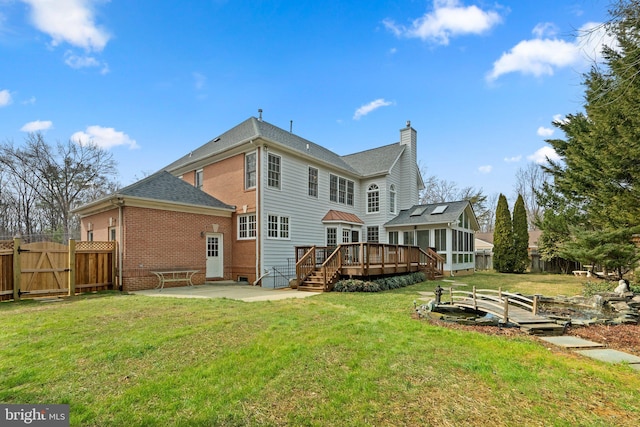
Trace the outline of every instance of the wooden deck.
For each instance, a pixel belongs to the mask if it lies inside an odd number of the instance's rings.
[[[296,248],[296,273],[299,290],[328,291],[332,289],[334,283],[343,277],[362,278],[410,273],[420,271],[425,272],[430,279],[443,276],[444,260],[432,249],[424,250],[416,246],[394,245],[371,243],[341,244],[335,248],[318,247],[314,246]]]

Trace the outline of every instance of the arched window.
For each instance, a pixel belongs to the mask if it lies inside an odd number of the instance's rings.
[[[379,212],[379,188],[377,184],[372,184],[368,187],[367,194],[367,213],[375,213]]]
[[[391,213],[395,213],[396,211],[396,194],[395,185],[391,184],[390,188],[389,199],[389,212]]]

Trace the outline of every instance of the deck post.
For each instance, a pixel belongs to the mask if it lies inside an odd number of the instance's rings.
[[[449,288],[450,299],[450,303],[453,304],[453,288],[451,285]]]
[[[507,323],[508,323],[509,310],[508,311],[509,305],[509,301],[508,297],[504,299],[504,322]]]
[[[502,298],[502,290],[500,286],[498,290],[499,292],[499,298]]]
[[[477,310],[476,293],[476,288],[477,287],[473,286],[473,300],[474,310]]]
[[[533,300],[532,311],[534,315],[537,315],[538,310],[538,306],[539,294],[538,296],[537,294],[533,296]]]

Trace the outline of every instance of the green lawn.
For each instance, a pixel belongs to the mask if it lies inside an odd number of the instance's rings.
[[[550,425],[583,426],[636,425],[640,415],[640,373],[626,366],[603,364],[568,352],[552,351],[531,337],[508,338],[442,328],[411,318],[417,292],[434,288],[434,281],[378,294],[324,294],[305,299],[247,303],[228,300],[173,299],[113,294],[77,298],[57,303],[26,302],[0,304],[0,403],[69,403],[72,425],[149,425],[296,425],[380,426],[419,425],[455,426],[466,425]],[[580,279],[559,276],[483,274],[455,279],[472,285],[532,293],[538,288],[569,294],[580,290]]]

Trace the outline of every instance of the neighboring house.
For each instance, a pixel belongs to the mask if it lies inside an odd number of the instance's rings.
[[[192,279],[194,283],[203,283],[206,278],[231,279],[232,215],[236,208],[222,202],[166,172],[157,172],[107,197],[94,201],[75,210],[81,217],[81,231],[83,240],[118,241],[118,274],[121,288],[127,291],[154,288],[158,283],[158,278],[150,271],[180,268],[200,270]]]
[[[492,270],[493,268],[493,232],[489,233],[477,233],[475,237],[476,270]]]
[[[457,275],[472,274],[475,270],[475,241],[474,237],[479,228],[478,222],[470,202],[466,201],[451,202],[423,205],[416,205],[402,211],[393,219],[384,224],[389,236],[390,243],[394,243],[419,246],[424,249],[432,246],[444,260],[444,274]]]
[[[402,211],[415,207],[424,186],[417,163],[417,134],[410,124],[400,130],[400,141],[343,157],[321,146],[259,119],[252,117],[183,156],[163,169],[194,190],[220,203],[205,214],[215,218],[203,219],[198,227],[188,224],[196,220],[157,220],[164,208],[158,204],[147,215],[157,226],[140,232],[149,244],[158,245],[157,239],[162,235],[163,256],[171,257],[175,247],[173,240],[191,241],[189,251],[201,261],[208,249],[200,236],[215,232],[211,224],[218,224],[218,232],[225,243],[220,248],[220,255],[224,260],[222,274],[211,275],[207,268],[206,279],[221,278],[246,281],[272,288],[282,271],[295,265],[296,247],[313,246],[334,247],[342,243],[364,242],[412,244],[423,237],[406,238],[402,226],[391,223]],[[460,207],[467,213],[462,226],[455,226],[459,215],[441,226],[430,222],[426,226],[435,232],[443,227],[450,230],[445,238],[448,249],[452,243],[451,228],[467,233],[478,227],[470,205],[457,202],[441,218],[445,218]],[[473,250],[462,249],[453,253],[443,249],[453,261],[452,270],[473,268]],[[93,218],[96,202],[77,209],[82,217],[83,233],[87,233],[91,222],[95,234],[98,221]],[[132,241],[116,232],[116,238],[122,243],[125,261],[133,252]],[[187,233],[175,235],[174,228],[192,227]],[[104,201],[104,210],[111,202]],[[187,261],[175,260],[176,265]]]

